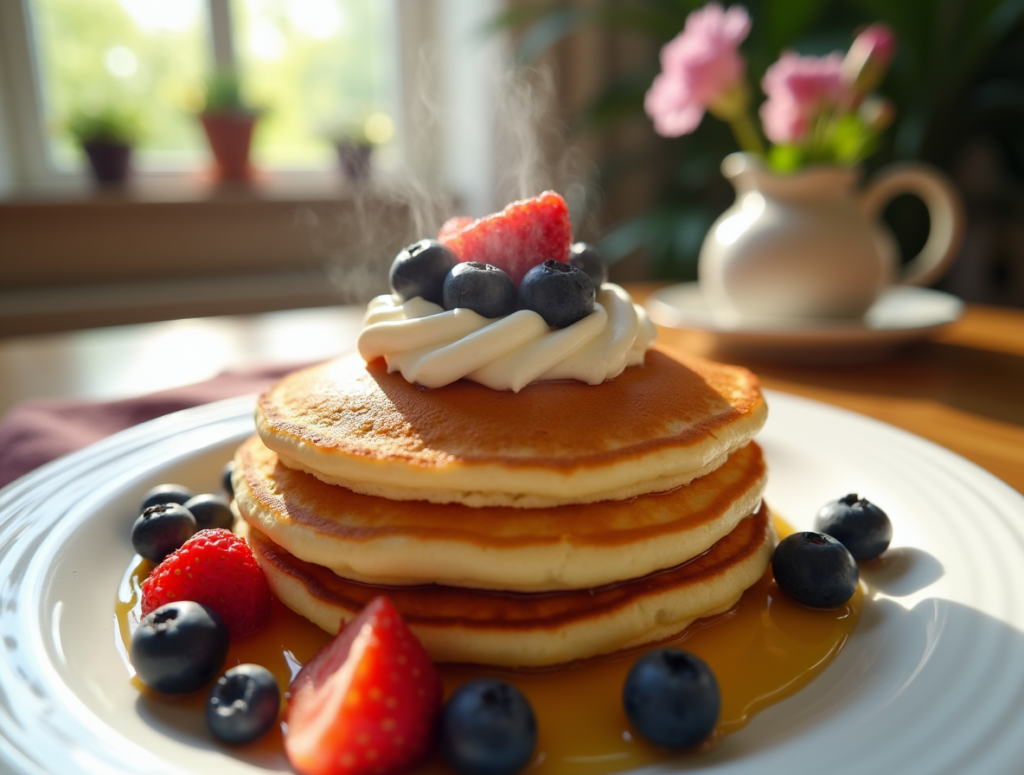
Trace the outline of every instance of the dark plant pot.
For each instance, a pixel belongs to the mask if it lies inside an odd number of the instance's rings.
[[[101,185],[114,186],[123,184],[129,176],[130,168],[131,146],[125,143],[115,141],[96,140],[84,142],[82,145],[90,164],[95,181]]]
[[[252,175],[252,168],[249,161],[253,131],[258,118],[256,114],[226,112],[224,113],[208,113],[200,116],[215,161],[218,177],[222,180],[249,180]]]
[[[336,141],[335,146],[340,166],[345,178],[352,182],[362,182],[370,177],[373,146],[369,144],[350,141]]]

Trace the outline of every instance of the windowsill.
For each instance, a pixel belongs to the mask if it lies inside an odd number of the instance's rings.
[[[70,175],[60,181],[43,184],[27,184],[0,195],[0,206],[21,204],[116,203],[162,203],[220,201],[305,201],[347,199],[389,190],[398,185],[395,174],[388,171],[376,171],[373,178],[364,182],[350,182],[339,170],[329,169],[258,171],[250,181],[218,181],[208,172],[149,172],[136,174],[123,186],[101,187],[87,179]]]
[[[109,191],[91,189],[26,192],[0,201],[0,337],[167,319],[363,301],[387,288],[387,270],[396,251],[418,237],[417,214],[399,180],[382,175],[358,185],[345,181],[337,170],[311,173],[266,173],[249,184],[219,185],[198,175],[139,176],[126,188]]]

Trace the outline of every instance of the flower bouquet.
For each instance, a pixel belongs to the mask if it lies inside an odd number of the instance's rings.
[[[876,150],[880,133],[891,123],[895,113],[889,100],[871,94],[884,78],[895,52],[895,36],[885,24],[874,24],[861,31],[846,54],[835,52],[822,57],[803,56],[787,51],[766,72],[761,85],[767,97],[759,109],[765,137],[773,144],[766,154],[762,137],[750,115],[751,92],[745,76],[746,63],[738,48],[750,32],[751,19],[742,6],[723,7],[713,2],[688,16],[683,31],[661,50],[662,71],[655,79],[645,98],[645,108],[659,134],[671,138],[694,132],[707,112],[729,124],[742,151],[765,156],[774,172],[790,172],[812,163],[856,164]]]

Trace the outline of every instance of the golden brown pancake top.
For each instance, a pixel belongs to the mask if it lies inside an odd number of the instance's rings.
[[[463,380],[431,391],[409,384],[398,374],[388,374],[382,358],[365,365],[357,354],[291,374],[260,397],[261,435],[271,448],[276,437],[294,444],[309,445],[324,453],[386,461],[402,461],[423,468],[480,463],[567,470],[602,465],[667,449],[692,445],[744,424],[760,427],[765,410],[757,378],[747,370],[688,357],[675,358],[653,349],[642,367],[629,368],[617,378],[593,387],[572,381],[531,384],[518,393],[497,391]]]

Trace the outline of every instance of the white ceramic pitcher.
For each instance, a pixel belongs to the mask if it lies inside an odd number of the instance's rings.
[[[761,319],[854,318],[861,316],[887,286],[895,284],[927,285],[942,276],[952,261],[960,244],[964,223],[963,207],[954,188],[942,173],[918,163],[892,164],[876,174],[863,190],[857,189],[861,173],[857,168],[818,166],[784,177],[768,171],[760,157],[735,153],[724,159],[721,170],[737,191],[736,201],[713,225],[703,242],[698,269],[701,292],[708,304],[726,317]],[[900,270],[896,242],[879,218],[884,206],[900,194],[915,194],[925,202],[930,218],[930,233],[921,253]]]

